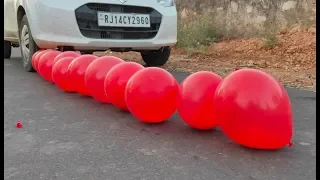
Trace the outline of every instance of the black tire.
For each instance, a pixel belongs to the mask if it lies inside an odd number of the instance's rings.
[[[143,59],[147,66],[162,66],[167,63],[167,62],[169,59],[171,53],[171,49],[169,48],[162,48],[164,49],[153,51],[146,51],[141,53],[141,55]]]
[[[4,58],[10,59],[9,58],[11,57],[11,53],[12,47],[11,46],[11,42],[7,41],[4,40]]]
[[[24,15],[21,21],[19,28],[19,34],[20,48],[22,56],[22,62],[24,70],[28,72],[35,72],[35,70],[32,65],[32,58],[33,54],[39,50],[39,48],[34,41],[32,35],[26,15]],[[27,56],[28,58],[26,59],[26,56],[24,56],[22,48],[23,48],[23,45],[21,45],[21,41],[22,31],[24,26],[25,26],[28,28],[29,40],[29,55]]]

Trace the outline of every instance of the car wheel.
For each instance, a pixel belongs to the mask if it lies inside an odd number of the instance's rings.
[[[12,47],[11,46],[11,42],[7,41],[4,40],[4,58],[10,58],[11,57],[11,53]]]
[[[141,55],[143,59],[147,66],[160,66],[164,65],[168,61],[171,51],[171,49],[169,48],[164,48],[164,49],[153,51],[146,51],[141,53]]]
[[[23,68],[28,72],[33,72],[35,71],[32,65],[32,56],[35,52],[39,50],[38,46],[35,43],[32,36],[27,18],[27,17],[28,16],[24,15],[21,21],[19,32],[20,36],[19,41],[20,39],[20,46],[22,57]]]

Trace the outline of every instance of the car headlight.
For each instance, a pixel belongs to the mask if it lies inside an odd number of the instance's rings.
[[[157,2],[166,7],[170,7],[175,5],[175,4],[174,0],[157,0]]]

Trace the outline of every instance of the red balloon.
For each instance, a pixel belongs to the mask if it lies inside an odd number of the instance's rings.
[[[55,84],[61,89],[67,92],[75,92],[75,90],[72,84],[68,71],[68,67],[70,64],[75,58],[73,57],[66,57],[62,58],[53,65],[52,72],[52,78]]]
[[[178,103],[177,110],[180,116],[184,121],[186,123],[190,126],[196,129],[205,130],[211,129],[217,127],[217,121],[214,117],[213,110],[213,105],[214,103],[213,98],[215,91],[222,79],[220,76],[212,72],[202,71],[190,75],[180,84],[179,88]]]
[[[213,100],[215,117],[218,121],[218,123],[222,130],[230,139],[239,144],[250,148],[261,149],[278,149],[283,147],[290,142],[293,133],[292,112],[290,100],[288,95],[283,86],[275,79],[266,73],[259,70],[251,69],[241,69],[233,72],[224,79],[218,87]]]
[[[49,50],[50,50],[52,49],[48,49],[46,50],[41,50],[37,51],[37,54],[33,57],[35,58],[31,60],[33,60],[33,65],[34,69],[38,72],[39,71],[38,68],[39,61],[40,57],[44,54]]]
[[[122,63],[117,65],[112,68],[106,76],[104,83],[104,88],[106,96],[107,96],[113,105],[121,109],[122,110],[128,110],[128,108],[125,99],[125,89],[127,84],[129,80],[134,74],[140,70],[144,69],[145,68],[141,65],[137,63],[133,62],[125,62],[127,63]]]
[[[144,122],[151,123],[159,123],[164,121],[168,119],[175,111],[177,107],[178,84],[175,78],[167,71],[163,69],[155,67],[150,67],[141,70],[135,73],[130,79],[127,84],[125,93],[125,97],[126,103],[130,112],[138,119]]]
[[[50,82],[53,82],[52,77],[52,71],[53,61],[55,57],[61,53],[60,51],[50,50],[52,51],[48,51],[40,57],[38,66],[39,72],[40,75],[45,79]]]
[[[85,74],[85,81],[86,87],[91,96],[100,102],[106,103],[110,103],[110,102],[109,98],[105,95],[104,88],[104,80],[107,74],[110,70],[111,68],[120,63],[124,62],[125,61],[121,59],[113,56],[104,56],[98,58],[88,66],[88,67]]]
[[[90,94],[87,89],[85,85],[85,73],[88,67],[94,60],[98,58],[97,56],[93,55],[83,55],[74,59],[70,64],[68,68],[68,72],[71,79],[71,86],[76,89],[76,91],[82,95],[86,96],[90,96]]]
[[[36,71],[35,62],[35,58],[37,55],[38,54],[42,51],[44,50],[40,50],[36,52],[32,55],[32,66]]]
[[[65,57],[73,57],[75,58],[81,56],[81,54],[74,51],[67,51],[60,53],[58,56],[57,55],[53,61],[53,65],[54,64],[61,59]]]

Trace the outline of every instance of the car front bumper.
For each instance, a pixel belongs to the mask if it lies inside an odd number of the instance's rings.
[[[175,6],[167,7],[160,5],[157,1],[143,0],[129,1],[124,4],[117,0],[108,1],[108,5],[135,6],[139,6],[151,9],[161,14],[161,23],[155,36],[150,38],[136,39],[125,38],[119,39],[109,39],[97,37],[86,37],[79,27],[79,18],[96,18],[92,15],[97,15],[96,12],[90,11],[81,11],[82,15],[75,12],[89,2],[86,0],[80,0],[69,2],[70,1],[60,0],[53,1],[45,0],[29,5],[34,7],[34,11],[29,11],[28,18],[33,37],[37,45],[41,48],[55,48],[59,46],[69,46],[74,47],[75,50],[105,50],[111,48],[129,48],[133,50],[149,50],[158,49],[165,46],[172,46],[176,44],[177,40],[177,12]],[[98,0],[89,3],[102,4],[106,4],[106,1],[102,0]],[[98,27],[96,23],[94,27]]]

